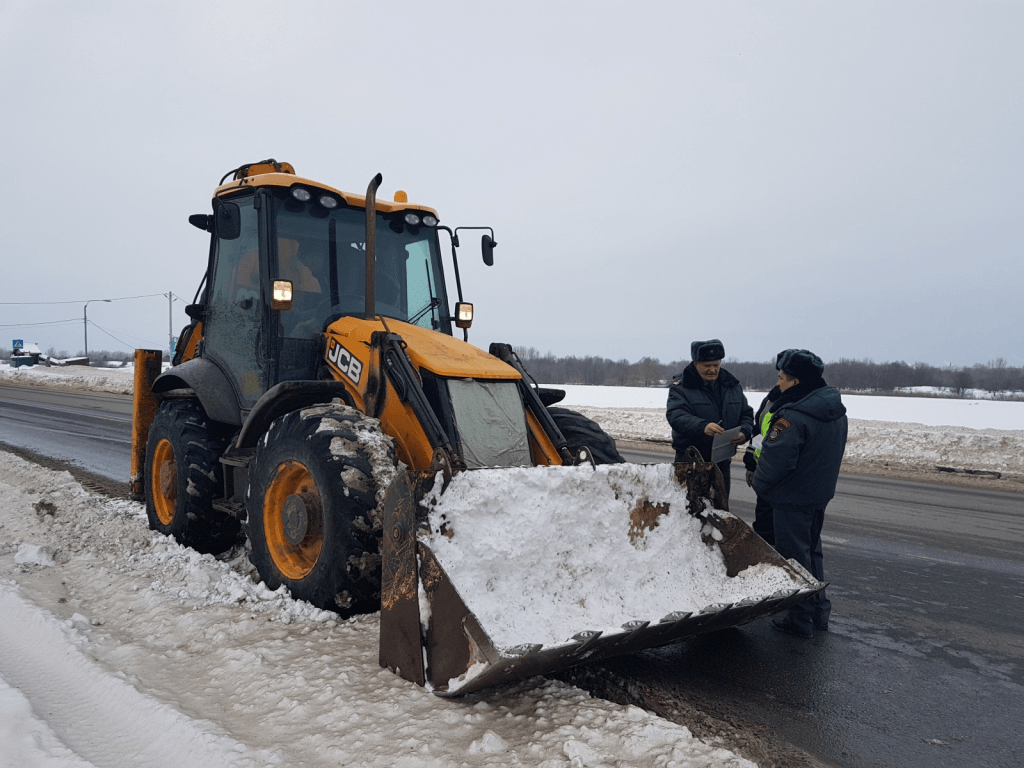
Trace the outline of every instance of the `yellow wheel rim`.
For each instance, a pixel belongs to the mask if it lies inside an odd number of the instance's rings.
[[[323,521],[319,490],[309,470],[300,462],[288,461],[277,467],[264,495],[263,504],[263,529],[270,556],[280,573],[289,580],[300,580],[310,573],[318,560],[323,544]]]
[[[177,466],[173,447],[169,440],[161,439],[156,446],[152,459],[152,466],[150,495],[158,518],[162,525],[169,526],[173,521],[175,513],[177,498]]]

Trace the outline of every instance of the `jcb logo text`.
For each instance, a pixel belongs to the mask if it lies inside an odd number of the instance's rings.
[[[362,369],[362,362],[349,352],[349,351],[332,339],[329,346],[327,357],[329,361],[333,364],[347,377],[355,384],[359,385]]]

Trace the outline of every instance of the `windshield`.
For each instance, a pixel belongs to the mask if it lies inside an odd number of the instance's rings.
[[[345,207],[329,210],[314,202],[299,202],[286,190],[276,190],[276,209],[277,263],[274,277],[293,281],[293,308],[281,313],[282,334],[291,338],[316,338],[328,320],[347,314],[363,316],[365,308],[365,210]],[[378,213],[375,240],[375,313],[450,334],[451,330],[435,231],[432,227],[407,225],[403,211],[395,214]]]

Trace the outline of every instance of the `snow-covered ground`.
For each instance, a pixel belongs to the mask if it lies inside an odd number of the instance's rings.
[[[148,530],[143,505],[91,495],[66,473],[53,472],[0,451],[0,766],[11,768],[109,766],[120,768],[218,768],[222,766],[593,766],[753,766],[722,748],[696,740],[686,728],[640,710],[595,699],[567,684],[538,679],[463,700],[441,699],[378,666],[378,614],[345,621],[255,583],[243,559],[225,563],[184,548]]]
[[[568,685],[539,679],[460,700],[440,699],[377,666],[378,615],[345,621],[258,585],[243,557],[222,561],[185,549],[147,529],[143,505],[92,495],[66,473],[54,472],[0,451],[0,766],[161,766],[365,765],[370,766],[750,766],[749,762],[716,745],[700,742],[687,729],[637,709],[597,700]],[[1024,472],[1024,403],[846,396],[851,418],[849,454]],[[566,405],[585,411],[618,437],[665,441],[669,436],[664,417],[665,390],[567,387]],[[0,379],[103,392],[131,392],[131,369],[0,368]]]

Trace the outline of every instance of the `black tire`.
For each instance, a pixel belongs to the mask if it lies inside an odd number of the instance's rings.
[[[380,526],[376,516],[377,483],[368,450],[358,442],[356,431],[380,430],[378,422],[345,405],[321,405],[290,412],[272,422],[250,461],[246,531],[251,543],[250,559],[268,588],[275,590],[284,584],[294,597],[346,616],[380,610],[381,565],[379,553]],[[392,450],[390,458],[393,467],[397,464]]]
[[[210,421],[198,401],[187,399],[171,399],[163,402],[156,412],[148,437],[144,478],[147,514],[151,528],[173,538],[183,545],[204,553],[218,554],[227,550],[240,541],[241,526],[237,519],[213,508],[212,502],[223,491],[222,468],[218,458],[226,448],[229,438],[224,427]]]
[[[588,448],[596,464],[626,463],[618,451],[614,440],[594,421],[575,411],[559,407],[548,407],[548,411],[566,439],[570,450],[574,453],[584,447]]]

